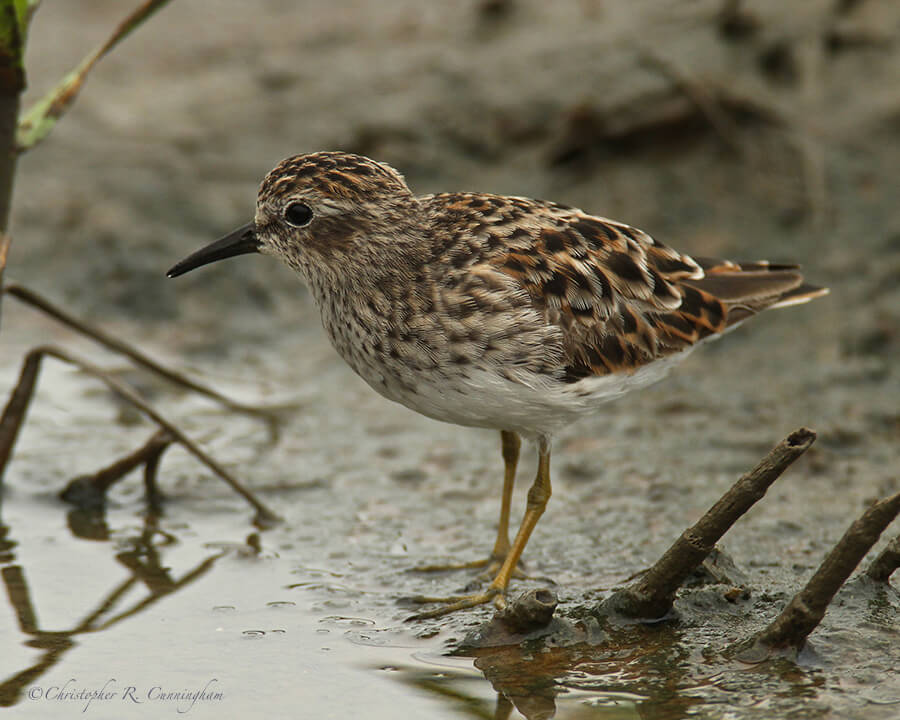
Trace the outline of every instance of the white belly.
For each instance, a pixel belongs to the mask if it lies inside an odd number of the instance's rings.
[[[512,379],[492,370],[469,368],[465,375],[417,375],[399,382],[384,374],[358,373],[380,394],[413,410],[434,419],[455,424],[513,431],[529,437],[553,434],[583,416],[599,412],[599,406],[631,391],[650,385],[661,379],[689,353],[685,352],[658,360],[629,373],[586,378],[575,383],[564,383],[545,376],[534,375]]]

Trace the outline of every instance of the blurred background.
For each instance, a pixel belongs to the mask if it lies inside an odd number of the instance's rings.
[[[897,286],[900,103],[899,6],[888,0],[810,0],[799,5],[772,0],[672,0],[533,2],[526,0],[468,0],[459,3],[379,2],[220,1],[214,4],[173,2],[99,65],[72,113],[59,125],[47,147],[23,157],[15,201],[12,276],[37,284],[90,315],[136,317],[152,325],[219,320],[215,307],[291,321],[297,314],[295,279],[274,263],[247,259],[172,283],[161,275],[174,259],[250,218],[258,182],[279,159],[291,154],[328,148],[360,152],[395,165],[416,191],[478,190],[551,199],[636,225],[679,249],[692,253],[802,261],[816,281],[834,285],[836,297],[810,312],[827,315],[843,352],[896,351],[897,296],[883,297]],[[108,33],[123,11],[122,2],[93,0],[79,3],[47,3],[37,13],[28,48],[29,84],[34,98]]]
[[[766,449],[803,423],[820,431],[817,444],[725,543],[756,593],[740,613],[757,627],[815,566],[867,503],[900,489],[900,171],[900,4],[894,0],[467,0],[439,3],[404,0],[305,2],[282,0],[174,1],[96,66],[76,104],[45,144],[21,158],[13,206],[8,276],[235,395],[300,404],[276,449],[262,450],[255,425],[144,386],[193,435],[289,518],[285,528],[263,537],[271,565],[240,565],[241,578],[202,603],[241,606],[242,591],[275,601],[312,567],[343,584],[337,600],[326,584],[307,583],[303,617],[279,616],[312,628],[338,615],[363,615],[382,628],[402,627],[397,593],[455,593],[466,578],[399,574],[414,564],[481,557],[490,544],[499,500],[501,462],[495,436],[427,421],[376,396],[334,356],[299,278],[270,258],[244,256],[169,281],[164,274],[175,261],[252,218],[259,181],[284,156],[328,148],[362,153],[397,167],[415,192],[471,190],[551,199],[634,225],[679,250],[698,255],[800,262],[811,282],[831,287],[831,295],[800,307],[769,313],[693,355],[665,383],[626,398],[562,433],[555,445],[553,499],[525,554],[539,575],[552,575],[572,608],[646,566]],[[38,547],[58,506],[44,504],[71,474],[89,470],[142,441],[150,427],[77,378],[55,372],[39,395],[6,482],[22,491],[8,507],[25,514]],[[841,717],[887,717],[842,695],[842,681],[895,700],[900,685],[884,622],[831,612],[816,637],[829,676],[804,677],[779,697],[841,708]],[[33,22],[28,48],[29,99],[36,98],[106,36],[133,4],[116,0],[44,1]],[[192,460],[176,450],[164,461],[162,482],[174,499],[168,511],[201,540],[238,540],[247,533],[247,510]],[[13,302],[4,302],[1,387],[12,386],[23,351],[47,339],[79,342]],[[136,481],[118,496],[119,521],[130,528],[141,505]],[[448,624],[451,642],[480,617],[476,612]],[[249,698],[244,665],[230,668],[233,687]],[[528,448],[519,472],[530,478],[535,454]],[[262,620],[238,614],[235,627],[246,630]],[[514,512],[522,508],[527,481],[520,480]],[[146,652],[147,638],[133,640],[136,659]]]

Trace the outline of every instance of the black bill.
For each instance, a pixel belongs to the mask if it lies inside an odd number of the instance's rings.
[[[254,223],[248,223],[216,241],[202,248],[176,264],[167,273],[167,277],[174,278],[204,265],[238,255],[259,252],[259,242],[256,236]]]

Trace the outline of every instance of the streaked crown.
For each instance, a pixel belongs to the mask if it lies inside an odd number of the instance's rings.
[[[316,152],[287,158],[270,171],[261,184],[258,199],[260,206],[275,198],[303,190],[315,192],[322,196],[362,202],[386,193],[400,193],[405,195],[410,192],[402,175],[391,167],[362,156],[341,152]]]

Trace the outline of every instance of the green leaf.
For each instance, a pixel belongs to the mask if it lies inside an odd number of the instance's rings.
[[[167,4],[170,0],[146,0],[117,27],[109,39],[87,56],[52,89],[23,113],[19,121],[16,140],[18,153],[24,152],[32,148],[47,137],[63,114],[72,106],[88,75],[96,63],[137,27],[156,11]],[[36,4],[34,0],[23,0],[30,5]],[[0,0],[0,4],[10,0]]]

